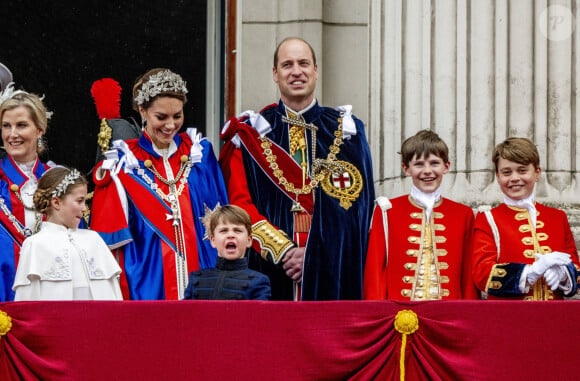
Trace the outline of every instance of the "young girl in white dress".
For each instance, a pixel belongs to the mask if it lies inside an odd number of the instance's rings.
[[[47,171],[41,178],[33,198],[35,210],[46,215],[46,220],[42,223],[40,231],[26,239],[22,246],[14,283],[15,301],[52,300],[122,300],[119,282],[120,268],[106,244],[95,231],[77,228],[86,209],[87,181],[77,170],[60,167],[56,167]]]

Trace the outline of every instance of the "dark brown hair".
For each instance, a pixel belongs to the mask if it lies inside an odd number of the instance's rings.
[[[407,168],[415,156],[418,159],[422,157],[428,158],[427,157],[432,154],[439,157],[446,163],[448,162],[448,148],[445,142],[434,132],[430,130],[421,130],[411,137],[407,138],[403,143],[401,147],[402,162]]]
[[[139,113],[139,106],[135,100],[141,87],[148,81],[150,77],[162,71],[169,71],[173,73],[172,71],[166,68],[155,68],[151,69],[144,74],[137,78],[134,84],[132,93],[133,97],[133,109]],[[151,105],[156,98],[160,97],[168,97],[175,98],[181,100],[184,104],[188,101],[186,95],[182,92],[174,91],[170,90],[161,92],[155,96],[146,101],[140,106],[147,110]]]

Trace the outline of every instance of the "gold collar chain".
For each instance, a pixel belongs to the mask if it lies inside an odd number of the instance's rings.
[[[176,201],[175,198],[180,196],[184,188],[192,166],[193,164],[186,155],[182,155],[180,169],[178,172],[176,177],[172,180],[168,180],[159,174],[150,159],[144,162],[144,166],[151,171],[158,180],[169,186],[169,191],[166,195],[153,180],[149,176],[145,175],[144,169],[140,167],[137,168],[137,172],[149,186],[153,190],[164,200],[171,203]],[[180,182],[179,188],[175,188],[176,182]]]
[[[2,198],[0,196],[0,210],[5,214],[16,229],[21,234],[25,237],[29,237],[34,233],[38,232],[40,225],[42,221],[42,214],[36,213],[35,211],[35,225],[33,229],[30,229],[25,226],[25,224],[21,224],[18,220],[12,213],[7,206]]]
[[[165,184],[169,186],[174,185],[179,181],[185,169],[189,165],[189,169],[191,166],[191,162],[185,154],[180,157],[181,164],[180,165],[180,169],[177,174],[173,180],[169,180],[160,175],[153,164],[151,160],[144,160],[144,166],[150,170],[151,170],[155,177]]]
[[[137,173],[161,199],[169,203],[171,208],[172,214],[168,215],[168,220],[171,219],[175,237],[176,249],[175,253],[177,261],[178,271],[178,278],[181,278],[183,289],[187,284],[187,275],[185,275],[185,281],[183,274],[187,274],[187,268],[185,249],[185,242],[184,242],[179,209],[179,197],[182,193],[193,164],[187,155],[182,155],[180,159],[181,163],[177,176],[173,180],[169,180],[160,175],[153,164],[151,160],[144,160],[144,166],[152,172],[156,178],[169,187],[168,193],[166,195],[153,180],[149,176],[145,175],[144,169],[140,167],[137,168]],[[179,187],[175,188],[178,181],[180,183]]]
[[[19,201],[21,202],[25,209],[34,212],[35,217],[35,221],[33,229],[25,228],[23,232],[24,236],[27,237],[34,233],[38,232],[40,229],[40,225],[42,221],[42,214],[37,212],[34,207],[34,204],[31,206],[26,205],[20,193],[20,188],[16,184],[12,184],[11,189]]]
[[[34,205],[30,206],[26,205],[22,198],[20,194],[20,188],[18,185],[14,184],[13,183],[10,187],[10,188],[13,192],[19,201],[21,202],[25,209],[32,211],[35,211]]]
[[[298,188],[284,177],[284,173],[276,161],[277,157],[273,154],[271,149],[272,143],[269,139],[264,136],[259,136],[263,153],[280,185],[284,186],[285,190],[296,195],[304,194],[310,194],[318,185],[332,166],[331,163],[335,161],[337,155],[340,151],[340,147],[343,143],[342,124],[342,116],[338,120],[338,127],[334,134],[335,137],[333,143],[329,148],[329,154],[325,160],[315,158],[316,152],[316,134],[314,128],[312,131],[312,170],[314,178],[310,180],[309,184],[305,184],[302,188]]]

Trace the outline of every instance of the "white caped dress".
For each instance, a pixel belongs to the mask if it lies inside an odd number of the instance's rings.
[[[22,246],[13,289],[15,293],[15,301],[62,300],[122,300],[122,296],[119,283],[120,267],[105,243],[97,233],[91,230],[83,229],[69,229],[64,226],[48,222],[43,222],[40,231],[26,239]]]

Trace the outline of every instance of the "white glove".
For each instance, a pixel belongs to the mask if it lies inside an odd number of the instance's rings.
[[[561,283],[567,279],[567,271],[565,266],[554,266],[549,268],[545,271],[544,276],[546,282],[552,291],[556,291],[559,287]]]
[[[530,267],[526,279],[528,284],[532,285],[541,277],[542,277],[548,268],[555,266],[564,266],[572,262],[569,254],[565,253],[557,252],[552,252],[544,255],[536,253],[535,255],[537,259]]]
[[[104,170],[112,170],[115,166],[119,159],[117,150],[109,150],[105,152],[104,151],[105,160],[103,160],[103,162],[101,166]]]

